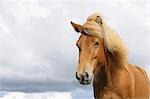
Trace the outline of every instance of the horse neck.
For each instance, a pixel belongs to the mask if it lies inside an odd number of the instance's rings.
[[[94,79],[94,83],[97,83],[99,87],[100,86],[102,88],[106,86],[107,85],[113,84],[117,78],[118,76],[118,71],[121,69],[123,69],[123,66],[121,66],[122,64],[116,59],[114,58],[116,57],[110,57],[110,52],[108,55],[108,53],[106,54],[105,52],[105,56],[104,58],[105,62],[102,63],[104,64],[97,64],[99,65],[95,68]]]
[[[100,89],[105,87],[107,84],[112,82],[111,72],[110,68],[108,68],[106,64],[100,65],[99,63],[99,65],[95,70],[93,83],[97,85],[95,86],[99,86],[100,88]]]
[[[97,99],[101,99],[103,95],[104,90],[112,86],[113,86],[114,83],[116,79],[114,79],[111,75],[111,68],[109,68],[109,65],[108,67],[107,63],[103,65],[98,64],[100,65],[96,68],[96,69],[94,73],[93,87],[94,89],[94,97]]]

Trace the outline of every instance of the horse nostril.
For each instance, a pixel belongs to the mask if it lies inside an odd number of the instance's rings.
[[[81,80],[80,79],[78,76],[78,75],[76,71],[76,76],[77,80]]]
[[[84,76],[88,78],[89,76],[89,75],[86,71]]]

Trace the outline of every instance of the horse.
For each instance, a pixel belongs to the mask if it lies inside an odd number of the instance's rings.
[[[148,99],[150,95],[150,86],[148,77],[145,71],[141,68],[128,62],[127,51],[127,49],[124,43],[116,32],[116,31],[111,28],[105,23],[103,18],[100,14],[96,13],[94,13],[87,18],[86,22],[82,25],[75,23],[71,21],[71,24],[76,32],[81,34],[79,38],[76,43],[77,46],[79,50],[79,57],[77,69],[76,73],[76,77],[80,84],[87,85],[93,82],[94,98],[97,99]]]

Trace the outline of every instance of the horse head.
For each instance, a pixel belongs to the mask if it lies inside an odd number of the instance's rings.
[[[87,22],[82,26],[82,25],[77,24],[73,22],[71,22],[72,25],[76,32],[81,33],[81,35],[76,43],[77,46],[79,50],[79,59],[77,68],[76,77],[82,85],[83,84],[89,84],[91,81],[96,67],[100,64],[104,64],[105,60],[104,49],[104,43],[103,38],[98,38],[96,35],[98,34],[95,34],[95,36],[90,33],[101,32],[102,32],[102,28],[101,27],[102,21],[100,17],[95,15],[93,16],[88,18]],[[98,28],[96,27],[92,27],[90,26],[94,24],[96,25],[94,26],[98,26]],[[91,24],[92,22],[93,24]],[[96,28],[98,29],[95,29]]]

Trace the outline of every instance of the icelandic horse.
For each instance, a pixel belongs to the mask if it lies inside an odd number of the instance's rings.
[[[91,81],[93,81],[93,85],[94,95],[95,99],[148,99],[150,95],[149,86],[149,80],[147,75],[145,71],[141,68],[129,63],[127,59],[127,51],[125,45],[115,31],[109,27],[107,25],[104,21],[101,15],[95,13],[88,17],[86,22],[82,25],[77,24],[73,22],[71,22],[72,25],[76,32],[81,33],[81,34],[76,44],[79,49],[79,56],[78,65],[76,73],[76,77],[79,81],[81,84],[86,85],[90,84]]]

